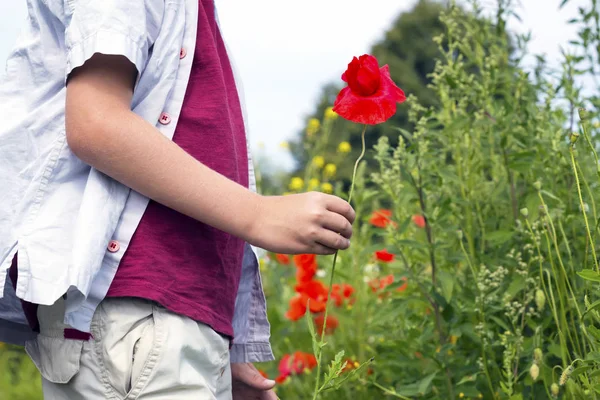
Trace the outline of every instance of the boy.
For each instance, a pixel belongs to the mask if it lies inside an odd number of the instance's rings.
[[[10,272],[0,304],[0,340],[22,343],[42,374],[45,399],[275,399],[272,381],[264,380],[250,363],[272,359],[264,298],[253,245],[275,252],[329,254],[348,247],[355,213],[348,203],[336,197],[319,193],[267,197],[256,194],[240,99],[215,14],[213,0],[28,0],[29,17],[24,31],[7,64],[6,75],[0,83],[0,101],[6,114],[0,130],[0,267]]]

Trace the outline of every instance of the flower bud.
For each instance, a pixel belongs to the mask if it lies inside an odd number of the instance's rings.
[[[530,375],[535,382],[539,376],[539,369],[538,365],[534,363],[535,364],[532,364],[529,371]]]
[[[537,181],[533,183],[534,188],[537,190],[541,190],[542,185],[540,181],[538,179]]]
[[[557,398],[559,394],[560,389],[558,385],[556,383],[552,383],[550,390],[553,397]]]
[[[521,215],[526,218],[528,217],[528,209],[526,208],[522,208],[520,211]]]
[[[459,240],[462,240],[463,238],[463,234],[462,230],[457,230],[456,232]]]
[[[535,348],[534,351],[534,362],[539,365],[542,361],[543,357],[543,353],[541,349],[539,348]]]
[[[579,138],[580,134],[577,132],[572,132],[569,137],[570,137],[570,141],[571,145],[575,144]]]
[[[545,294],[542,289],[537,289],[535,293],[535,301],[538,311],[543,311],[545,305],[546,299]]]
[[[578,109],[579,116],[582,121],[587,120],[589,116],[587,110],[584,108],[582,107]]]
[[[559,380],[559,385],[562,386],[567,382],[574,370],[574,367],[571,365],[565,369],[561,375],[560,379]]]

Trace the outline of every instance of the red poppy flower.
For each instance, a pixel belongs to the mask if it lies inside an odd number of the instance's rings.
[[[420,215],[414,215],[412,218],[413,223],[418,227],[421,228],[425,228],[426,224],[424,216]]]
[[[394,260],[395,256],[395,255],[388,252],[386,251],[388,250],[384,249],[383,250],[375,252],[375,255],[378,260],[384,262],[390,262]]]
[[[373,125],[383,123],[395,114],[397,103],[405,102],[406,98],[404,93],[391,79],[388,66],[386,65],[380,68],[377,59],[371,55],[364,54],[358,58],[354,57],[342,77],[343,82],[347,82],[348,86],[340,91],[334,103],[333,111],[344,118],[357,123]]]
[[[343,294],[345,298],[350,298],[354,292],[355,291],[353,287],[349,284],[343,284],[342,286],[343,290]]]
[[[300,283],[296,285],[295,289],[297,293],[305,294],[312,300],[323,302],[327,299],[328,290],[325,284],[319,281],[311,280],[311,281]]]
[[[334,316],[328,314],[325,330],[325,334],[333,334],[339,325],[339,320]],[[322,332],[325,319],[324,314],[319,314],[314,318],[314,322],[316,326],[316,332],[320,334]]]
[[[394,276],[391,274],[379,279],[375,279],[369,282],[369,286],[370,286],[373,292],[377,292],[383,290],[394,282]],[[408,285],[406,281],[408,278],[404,277],[400,279],[406,282],[395,290],[402,292],[406,290]]]
[[[258,369],[258,371],[262,377],[263,376],[266,379],[268,379],[268,376],[266,372],[260,369]]]
[[[276,254],[276,258],[278,262],[284,265],[288,265],[290,262],[290,258],[288,255],[284,254]]]
[[[392,214],[391,210],[385,209],[379,209],[381,210],[374,211],[371,217],[369,222],[373,225],[380,228],[386,228],[391,222],[392,224],[391,218]]]
[[[293,355],[285,354],[280,361],[278,369],[280,374],[276,380],[279,383],[283,382],[289,376],[293,374],[300,374],[306,369],[310,370],[317,366],[317,361],[314,355],[297,351]]]
[[[313,254],[303,254],[299,255],[294,255],[294,262],[297,267],[296,279],[300,283],[311,281],[315,275],[317,271],[318,266],[316,260],[316,256]]]
[[[295,295],[290,301],[290,309],[286,312],[285,317],[293,321],[296,321],[303,317],[306,313],[308,296],[300,294]]]
[[[295,265],[299,268],[303,268],[305,269],[314,265],[316,265],[316,255],[314,254],[299,254],[293,256],[294,261]]]

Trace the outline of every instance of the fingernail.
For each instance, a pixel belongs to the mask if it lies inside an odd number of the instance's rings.
[[[265,381],[270,385],[275,385],[276,383],[276,381],[268,379]]]

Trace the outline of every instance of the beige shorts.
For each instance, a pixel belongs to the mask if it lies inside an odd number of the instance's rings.
[[[44,400],[98,400],[102,399],[121,400],[139,399],[144,400],[228,400],[232,398],[228,340],[215,332],[208,326],[171,312],[153,302],[140,299],[124,298],[108,298],[103,301],[97,309],[92,322],[91,331],[93,338],[88,341],[64,339],[64,304],[62,300],[50,307],[40,306],[38,312],[41,332],[36,339],[26,343],[26,350],[42,374]]]

